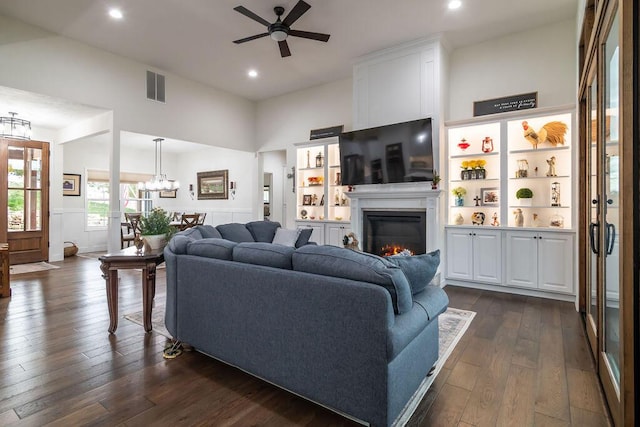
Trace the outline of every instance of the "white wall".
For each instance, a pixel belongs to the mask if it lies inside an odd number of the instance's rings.
[[[309,140],[310,130],[340,125],[344,125],[345,130],[352,130],[352,78],[341,80],[257,102],[256,131],[257,151],[281,150],[291,146],[292,144]]]
[[[445,120],[459,120],[473,117],[473,102],[504,96],[538,91],[538,107],[548,107],[575,103],[577,87],[577,70],[576,53],[577,45],[575,20],[571,19],[532,30],[510,35],[454,50],[450,56],[449,95],[449,110]]]
[[[255,104],[238,96],[197,83],[132,60],[103,51],[61,36],[0,16],[0,56],[3,60],[0,69],[0,85],[61,98],[114,111],[115,131],[123,130],[189,141],[202,141],[206,144],[249,151],[254,151]],[[166,104],[146,100],[146,72],[148,68],[166,75]]]

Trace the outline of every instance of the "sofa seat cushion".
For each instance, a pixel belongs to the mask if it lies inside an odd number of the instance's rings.
[[[187,229],[188,230],[197,229],[201,234],[202,238],[222,238],[222,236],[218,230],[214,227],[210,225],[198,225],[198,226]]]
[[[254,264],[290,270],[292,269],[292,254],[296,250],[292,247],[261,242],[244,242],[236,245],[233,249],[233,260],[241,263]]]
[[[237,243],[228,240],[215,238],[205,238],[203,239],[191,241],[187,246],[187,254],[211,258],[226,260],[233,260],[233,250]]]
[[[281,227],[280,222],[270,221],[255,221],[244,224],[251,234],[255,242],[262,242],[271,243],[276,233],[276,230]]]
[[[300,234],[300,229],[288,229],[278,228],[272,241],[273,244],[282,245],[291,247],[295,247],[295,246]]]
[[[438,250],[425,254],[411,256],[395,255],[385,258],[395,264],[403,271],[411,287],[413,296],[422,292],[433,279],[440,263],[440,251]]]
[[[223,239],[229,240],[237,243],[246,242],[255,242],[255,240],[250,232],[244,224],[236,223],[227,224],[219,225],[215,228],[219,231]]]
[[[410,285],[399,267],[381,257],[375,255],[332,246],[324,246],[306,245],[296,250],[293,254],[292,258],[294,270],[321,275],[345,278],[358,281],[374,283],[385,287],[391,296],[395,314],[401,314],[409,311],[412,306],[412,297]]]

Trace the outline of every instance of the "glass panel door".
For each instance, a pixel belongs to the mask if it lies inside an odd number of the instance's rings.
[[[597,172],[598,161],[597,140],[597,74],[594,73],[587,94],[586,106],[587,116],[587,124],[586,128],[587,134],[587,176],[585,197],[587,197],[586,205],[589,206],[589,218],[587,234],[589,238],[589,246],[587,260],[587,291],[588,299],[586,305],[588,337],[594,354],[597,354],[598,322],[598,264],[599,240],[599,206]]]
[[[604,349],[605,357],[608,362],[613,382],[619,391],[620,377],[620,335],[619,296],[620,292],[619,255],[619,249],[623,236],[616,231],[619,230],[619,163],[620,156],[619,123],[619,57],[618,14],[616,14],[604,45],[604,86],[603,90],[604,100],[604,135],[605,139],[604,152],[603,200],[604,220],[604,244],[602,248],[602,252],[605,258],[604,275],[604,311],[603,315]]]

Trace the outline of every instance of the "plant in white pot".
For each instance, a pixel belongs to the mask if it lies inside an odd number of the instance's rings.
[[[143,215],[140,220],[141,237],[146,240],[150,247],[155,250],[162,249],[166,244],[175,229],[170,225],[171,219],[167,212],[161,208],[154,208],[145,216]]]
[[[531,206],[532,202],[533,194],[532,190],[528,188],[519,188],[516,193],[516,197],[519,201],[521,206]]]

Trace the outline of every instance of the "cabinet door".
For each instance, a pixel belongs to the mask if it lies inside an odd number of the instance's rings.
[[[546,233],[538,233],[538,266],[539,288],[546,290],[567,293],[573,293],[573,271],[574,267],[573,254],[573,236],[568,234]]]
[[[326,224],[325,244],[343,247],[343,237],[352,231],[349,225],[341,224]]]
[[[501,260],[502,256],[501,245],[501,231],[487,231],[473,231],[473,280],[491,283],[500,284],[502,279],[501,276],[502,264]]]
[[[299,228],[309,228],[313,229],[312,233],[310,237],[309,241],[317,243],[319,245],[324,245],[325,240],[324,237],[324,224],[320,223],[316,224],[312,224],[305,222],[296,222],[296,226]]]
[[[538,288],[538,242],[537,233],[531,232],[514,232],[506,232],[506,284],[510,286],[514,286],[530,288]]]
[[[473,238],[471,230],[447,229],[446,234],[447,250],[446,264],[447,278],[465,280],[473,280]]]

